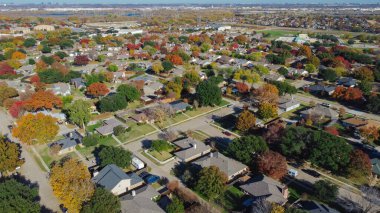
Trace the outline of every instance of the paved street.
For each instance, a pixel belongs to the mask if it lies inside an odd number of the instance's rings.
[[[41,204],[47,208],[55,212],[60,212],[59,205],[58,201],[54,195],[47,178],[48,173],[42,171],[30,152],[28,152],[26,146],[22,144],[22,156],[25,160],[25,162],[19,171],[25,178],[29,180],[33,183],[37,183],[39,188],[39,195],[41,200]],[[18,141],[11,137],[10,132],[7,126],[12,124],[12,120],[5,111],[0,110],[0,127],[1,133],[8,136],[13,141],[17,142]]]

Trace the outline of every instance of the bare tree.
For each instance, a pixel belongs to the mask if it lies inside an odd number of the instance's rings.
[[[272,205],[264,199],[259,199],[255,201],[251,209],[251,213],[270,213],[272,209]]]
[[[379,212],[379,210],[378,206],[380,203],[380,192],[377,188],[369,186],[362,186],[360,189],[362,193],[362,196],[350,193],[344,200],[346,202],[350,203],[357,208],[355,212],[366,213],[372,213]]]
[[[165,131],[160,134],[159,137],[164,140],[168,141],[172,141],[176,139],[177,139],[178,134],[177,133],[176,131],[170,130],[169,129]]]

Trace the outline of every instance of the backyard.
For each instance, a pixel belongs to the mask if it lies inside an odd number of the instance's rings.
[[[96,146],[92,146],[88,147],[82,146],[84,147],[77,146],[77,150],[84,156],[88,158],[91,158],[93,154],[93,152],[96,148],[97,147],[104,145],[102,146],[114,146],[118,144],[112,137],[113,136],[108,136],[104,137],[101,137],[101,138],[99,142]]]
[[[218,198],[217,198],[215,202],[223,207],[226,211],[226,212],[237,211],[242,210],[238,208],[242,206],[242,204],[244,193],[240,190],[234,186],[229,186],[225,192],[224,191],[223,195]]]
[[[131,141],[140,137],[156,131],[156,130],[152,125],[148,124],[138,124],[135,122],[131,121],[127,121],[126,124],[127,126],[131,128],[131,130],[126,132],[116,137],[123,143],[125,143]]]

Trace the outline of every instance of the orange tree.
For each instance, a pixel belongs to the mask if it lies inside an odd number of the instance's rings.
[[[92,96],[95,97],[105,96],[109,91],[108,87],[105,84],[97,82],[98,83],[92,83],[92,84],[88,86],[87,90],[87,94]]]
[[[236,124],[236,129],[240,130],[241,131],[245,132],[249,130],[255,126],[256,120],[255,116],[248,110],[245,110],[241,113],[240,113],[237,119]]]
[[[36,144],[46,143],[54,139],[58,132],[59,128],[56,123],[56,119],[52,117],[41,113],[34,114],[36,115],[31,114],[27,114],[20,118],[16,123],[16,127],[12,131],[12,135],[17,138],[22,142],[29,145]]]
[[[50,184],[52,187],[54,193],[62,204],[67,208],[69,212],[79,213],[81,209],[84,202],[89,201],[94,193],[94,186],[91,180],[91,176],[87,168],[84,164],[77,160],[70,158],[66,158],[61,161],[53,166],[50,173]]]
[[[280,179],[286,174],[287,170],[287,165],[286,158],[280,154],[276,152],[272,151],[267,151],[258,157],[257,166],[258,166],[258,170],[264,174],[269,176],[273,178],[274,179]]]
[[[42,109],[50,109],[50,111],[53,107],[58,108],[59,108],[63,105],[62,100],[51,92],[49,91],[45,91],[41,90],[31,95],[29,99],[25,101],[24,106],[26,110],[31,111],[36,111]]]

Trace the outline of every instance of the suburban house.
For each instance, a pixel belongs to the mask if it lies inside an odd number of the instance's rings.
[[[145,113],[142,112],[131,116],[130,117],[131,119],[137,123],[154,123],[154,120],[150,119],[149,118]]]
[[[244,201],[244,205],[249,206],[257,200],[264,199],[269,202],[276,203],[280,205],[284,205],[287,201],[288,195],[288,190],[287,186],[269,177],[262,175],[258,175],[252,178],[239,187],[247,194],[251,196],[251,199]]]
[[[175,152],[176,157],[180,159],[183,162],[188,162],[207,154],[211,151],[211,147],[197,140],[190,138],[186,138],[173,142],[176,146],[180,147],[180,151]]]
[[[66,96],[71,94],[71,88],[69,84],[65,83],[56,83],[52,85],[52,90],[55,95],[57,95]]]
[[[74,88],[78,89],[85,88],[86,86],[83,78],[73,78],[75,79],[71,79],[70,82],[74,87]]]
[[[145,183],[144,182],[137,174],[133,173],[128,174],[123,171],[122,169],[117,166],[113,164],[111,164],[106,166],[98,172],[94,173],[94,178],[93,176],[92,181],[96,184],[101,186],[110,191],[115,195],[120,195],[136,188],[143,185]]]
[[[191,105],[180,100],[177,100],[179,101],[175,101],[168,104],[175,110],[176,114],[177,113],[186,111],[187,109],[192,107]]]
[[[368,121],[365,119],[354,117],[350,118],[344,120],[341,120],[342,125],[346,128],[355,129],[359,128],[360,127],[364,126],[368,124]]]
[[[52,147],[58,145],[60,146],[60,149],[58,153],[60,155],[68,153],[74,150],[76,146],[82,143],[83,137],[80,133],[76,131],[73,131],[63,135],[64,137],[63,139],[56,141],[50,144],[49,147]]]
[[[279,81],[281,82],[285,80],[285,77],[283,75],[276,73],[271,73],[263,76],[264,80],[269,82],[274,81]]]
[[[206,156],[204,156],[192,162],[194,164],[199,166],[203,168],[204,167],[215,166],[219,168],[219,169],[227,175],[229,181],[233,180],[235,178],[240,175],[245,173],[249,170],[248,166],[245,165],[233,159],[229,158],[218,152],[214,152]]]
[[[124,213],[164,213],[165,211],[159,207],[157,203],[152,200],[156,198],[160,195],[152,186],[148,185],[139,188],[132,191],[126,195],[120,197],[121,207],[121,212]]]
[[[66,120],[66,114],[59,112],[55,112],[44,110],[42,111],[33,112],[30,114],[32,114],[36,115],[34,114],[42,113],[42,114],[50,116],[56,119],[57,119],[57,123],[60,124],[64,123]]]
[[[341,85],[347,87],[353,87],[357,85],[357,83],[356,79],[355,79],[351,77],[341,77],[339,80],[338,78],[337,85]]]
[[[301,209],[311,213],[338,213],[340,212],[336,210],[331,208],[328,206],[322,203],[319,203],[315,201],[307,200],[299,200],[301,201],[297,201],[294,205],[294,207],[296,207],[299,209]]]
[[[104,136],[106,136],[112,134],[113,134],[113,129],[118,126],[122,126],[126,128],[128,128],[129,127],[117,119],[115,118],[114,118],[107,120],[103,121],[103,125],[102,126],[95,129],[98,133]]]
[[[320,95],[327,94],[331,96],[335,91],[336,86],[328,86],[317,84],[315,85],[311,85],[306,87],[305,89],[309,91],[309,92],[313,94]]]
[[[300,103],[292,98],[282,97],[279,99],[278,106],[278,107],[281,111],[286,112],[290,111],[299,107],[300,107]]]
[[[315,117],[332,119],[338,119],[339,117],[339,113],[332,109],[331,108],[320,105],[318,105],[314,107],[300,112],[302,118],[306,119]]]

